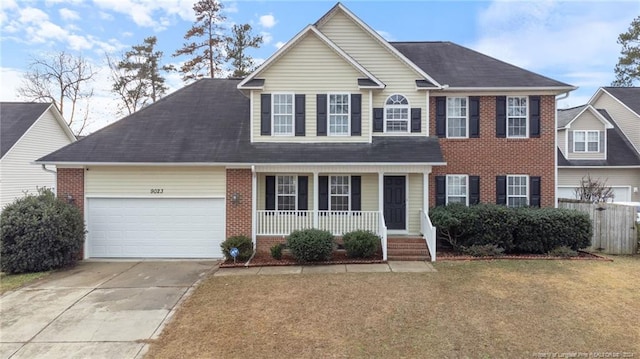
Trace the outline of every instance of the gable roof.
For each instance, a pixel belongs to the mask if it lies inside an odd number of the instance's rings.
[[[257,82],[256,76],[269,67],[274,62],[283,55],[299,41],[309,34],[313,34],[360,73],[364,74],[367,78],[369,80],[375,84],[377,88],[384,88],[385,86],[383,82],[378,79],[366,69],[312,25],[309,25],[300,32],[292,39],[279,49],[247,77],[238,84],[238,88],[243,89],[253,89],[264,85],[264,81],[262,78],[262,82]],[[372,86],[366,86],[369,88]]]
[[[558,109],[558,129],[566,129],[570,128],[572,123],[586,111],[590,112],[604,125],[606,129],[610,129],[614,127],[609,120],[603,116],[602,110],[596,110],[593,106],[589,104],[567,109]]]
[[[384,47],[388,50],[402,62],[417,73],[421,75],[423,78],[439,88],[441,86],[431,75],[418,65],[409,60],[405,55],[393,46],[376,31],[358,17],[342,4],[343,3],[338,2],[313,25],[318,28],[323,23],[327,21],[335,14],[340,11],[355,22]]]
[[[391,42],[390,44],[402,53],[410,60],[430,75],[440,84],[444,86],[448,85],[449,89],[462,88],[496,88],[549,89],[566,91],[575,90],[574,86],[534,73],[448,41],[439,41],[435,42]]]
[[[558,167],[597,167],[601,166],[608,167],[625,166],[640,167],[640,155],[636,152],[631,143],[623,133],[605,109],[600,109],[596,110],[614,127],[607,130],[607,159],[601,160],[568,160],[558,148]]]
[[[159,101],[84,138],[38,160],[39,163],[65,164],[142,164],[173,164],[288,163],[444,163],[437,139],[425,137],[396,137],[374,138],[373,143],[250,143],[250,109],[249,100],[237,87],[241,80],[234,79],[202,79],[165,97]]]
[[[635,113],[636,115],[640,116],[640,87],[603,87],[602,89],[609,93],[611,95],[616,98]]]
[[[14,102],[0,102],[0,158],[4,156],[28,130],[42,115],[53,104],[49,103],[36,103]]]

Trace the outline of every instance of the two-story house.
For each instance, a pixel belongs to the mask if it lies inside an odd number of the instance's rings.
[[[245,79],[204,79],[193,84],[39,161],[58,165],[59,194],[71,196],[84,210],[89,232],[85,250],[85,257],[220,257],[219,242],[233,235],[251,236],[258,251],[264,251],[296,229],[321,228],[338,235],[361,228],[378,233],[383,238],[383,257],[387,257],[387,238],[427,241],[430,258],[435,260],[435,232],[428,218],[428,207],[450,203],[495,202],[511,206],[554,206],[555,173],[555,96],[573,90],[572,86],[530,72],[449,42],[388,42],[339,3],[315,23],[306,27]]]
[[[615,202],[640,202],[640,87],[603,87],[597,91],[587,104],[569,109],[558,110],[558,185],[557,194],[559,198],[575,198],[576,190],[584,177],[590,176],[592,180],[597,180],[612,188]]]

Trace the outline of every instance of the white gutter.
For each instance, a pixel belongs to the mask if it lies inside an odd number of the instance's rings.
[[[554,184],[554,208],[558,208],[558,195],[557,191],[558,183],[558,141],[557,137],[558,119],[558,102],[569,97],[570,93],[571,92],[567,92],[560,96],[555,98],[554,123]]]

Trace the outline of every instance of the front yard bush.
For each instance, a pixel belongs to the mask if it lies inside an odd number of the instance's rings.
[[[591,223],[588,215],[574,210],[547,208],[521,208],[515,209],[498,205],[483,204],[475,206],[467,207],[459,205],[452,205],[433,208],[430,212],[431,221],[437,228],[438,239],[449,243],[454,251],[463,252],[473,246],[493,245],[498,248],[504,249],[505,253],[535,253],[544,254],[558,247],[565,246],[573,250],[581,249],[589,246],[591,239]]]
[[[487,244],[481,245],[475,244],[463,250],[463,253],[476,257],[493,257],[501,255],[504,253],[504,249],[499,247],[494,244]]]
[[[270,251],[272,258],[277,259],[275,260],[280,260],[282,257],[284,246],[284,244],[282,243],[278,243],[270,247]]]
[[[253,246],[251,238],[244,236],[233,236],[221,243],[222,252],[227,259],[232,259],[234,258],[230,255],[230,251],[233,247],[238,248],[239,252],[238,257],[237,255],[236,260],[242,261],[246,261],[252,256],[253,252]]]
[[[348,257],[357,258],[368,258],[374,255],[381,245],[381,238],[374,233],[370,231],[359,230],[350,232],[343,235],[344,246]]]
[[[4,208],[0,217],[0,267],[3,272],[12,274],[19,273],[42,272],[74,265],[77,261],[85,238],[85,227],[82,215],[78,208],[57,198],[51,190],[39,190],[38,195],[28,195],[17,200]]]
[[[300,262],[312,262],[323,261],[331,259],[332,252],[334,248],[334,239],[331,232],[317,229],[295,230],[288,236],[286,244],[294,258]]]

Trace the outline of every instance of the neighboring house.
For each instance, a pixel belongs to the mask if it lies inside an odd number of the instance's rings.
[[[33,162],[41,157],[75,141],[75,137],[54,104],[46,103],[0,102],[0,209],[27,193],[33,194],[37,193],[37,189],[42,187],[55,188],[56,182],[55,173],[44,171],[41,165],[35,165]],[[51,166],[47,169],[55,170],[55,166]]]
[[[604,87],[599,89],[587,104],[573,108],[558,110],[558,126],[557,130],[558,148],[558,185],[557,194],[558,198],[575,198],[575,190],[580,184],[583,177],[589,176],[593,179],[604,182],[613,189],[614,197],[613,201],[620,202],[640,201],[640,87]]]
[[[245,79],[203,79],[63,149],[43,157],[38,163],[58,164],[58,193],[73,196],[84,211],[89,230],[85,257],[221,257],[219,242],[233,235],[250,235],[259,251],[266,251],[295,229],[314,227],[330,230],[337,236],[354,229],[370,230],[382,235],[385,259],[387,235],[397,241],[425,237],[433,261],[435,253],[434,231],[427,215],[430,206],[456,202],[467,204],[486,202],[510,205],[554,206],[555,191],[555,96],[575,89],[571,86],[533,73],[449,42],[388,42],[339,3],[314,24],[306,27]]]

